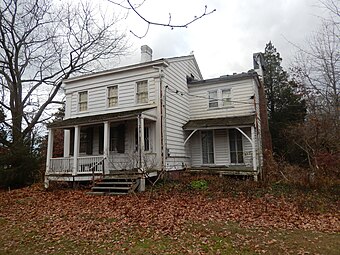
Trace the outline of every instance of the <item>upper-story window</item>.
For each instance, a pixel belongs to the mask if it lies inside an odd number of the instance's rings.
[[[136,100],[137,104],[146,103],[148,102],[148,83],[145,79],[145,81],[140,81],[136,83]]]
[[[214,91],[209,91],[209,108],[214,108],[218,107],[218,91],[216,90]]]
[[[108,107],[114,107],[118,105],[118,85],[116,85],[108,87]]]
[[[215,89],[217,90],[209,91],[208,94],[208,102],[209,108],[220,108],[225,107],[232,106],[232,96],[231,89]]]
[[[223,89],[222,92],[222,102],[223,106],[222,104],[223,107],[228,106],[230,106],[232,103],[231,98],[232,100],[231,95],[231,89]]]
[[[88,92],[86,91],[82,91],[84,92],[79,92],[79,111],[87,111],[88,107]]]

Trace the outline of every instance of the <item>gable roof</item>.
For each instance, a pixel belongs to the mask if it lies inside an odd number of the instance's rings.
[[[181,61],[189,59],[192,59],[201,77],[199,78],[203,78],[194,55],[185,55],[187,56],[183,56],[168,58],[163,58],[150,61],[146,62],[123,66],[107,70],[77,76],[63,80],[63,83],[67,84],[75,81],[79,81],[87,79],[95,78],[99,76],[104,76],[112,74],[117,73],[133,70],[137,69],[150,67],[157,66],[162,66],[166,67],[169,66],[170,62]]]

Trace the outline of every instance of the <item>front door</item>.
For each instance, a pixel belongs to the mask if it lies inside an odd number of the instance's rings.
[[[243,164],[244,162],[243,153],[243,149],[242,134],[236,129],[230,129],[229,132],[230,153],[230,159],[232,164]]]

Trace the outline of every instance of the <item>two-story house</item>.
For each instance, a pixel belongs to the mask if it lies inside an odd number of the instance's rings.
[[[65,120],[49,125],[49,132],[45,182],[46,186],[52,180],[75,181],[89,180],[111,174],[117,171],[134,169],[143,172],[147,171],[151,177],[162,171],[168,171],[188,169],[217,169],[223,173],[252,175],[256,178],[261,173],[262,159],[262,147],[261,118],[264,111],[260,110],[262,102],[261,96],[262,84],[258,74],[253,70],[246,73],[223,76],[213,79],[204,80],[193,55],[163,59],[152,60],[152,50],[147,46],[142,46],[141,63],[72,78],[64,80],[64,89],[66,97]],[[53,138],[55,129],[64,129],[64,157],[53,158]],[[254,54],[255,68],[261,73],[261,56]]]

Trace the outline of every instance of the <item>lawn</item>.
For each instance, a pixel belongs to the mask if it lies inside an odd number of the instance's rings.
[[[180,181],[169,181],[159,184],[151,193],[150,186],[147,192],[125,196],[107,196],[101,197],[86,195],[87,189],[56,188],[45,192],[40,184],[27,188],[0,192],[0,254],[338,254],[340,247],[340,231],[338,188],[321,191],[304,189],[278,184],[263,188],[253,182],[206,176],[187,177]],[[196,185],[203,182],[203,186]]]

